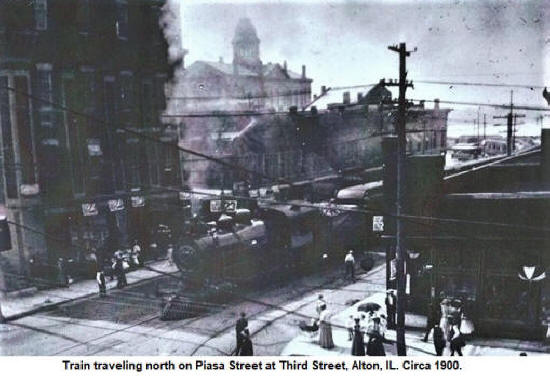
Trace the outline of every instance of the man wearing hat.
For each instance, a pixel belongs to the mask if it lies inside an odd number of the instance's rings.
[[[346,278],[349,275],[354,283],[355,281],[355,277],[354,273],[355,265],[355,260],[353,254],[353,250],[350,250],[346,256],[344,261],[345,261]]]
[[[389,289],[388,291],[387,289],[387,294],[385,299],[386,309],[388,317],[388,328],[392,329],[395,328],[396,320],[396,298],[393,290]]]

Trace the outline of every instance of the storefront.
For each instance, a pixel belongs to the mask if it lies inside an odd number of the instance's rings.
[[[428,239],[409,239],[406,266],[407,291],[410,311],[427,314],[430,304],[440,304],[443,299],[460,303],[460,311],[473,321],[476,335],[496,337],[543,339],[547,330],[542,324],[542,314],[544,305],[548,305],[543,294],[547,284],[544,272],[544,248],[540,248],[540,241],[512,239],[486,240],[462,238],[453,238],[441,236]],[[395,274],[391,265],[394,254],[392,246],[388,245],[389,252],[388,273],[388,288],[395,288]]]

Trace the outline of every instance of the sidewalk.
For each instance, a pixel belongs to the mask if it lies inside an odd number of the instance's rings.
[[[53,308],[61,304],[84,298],[98,295],[98,287],[96,279],[89,279],[76,282],[68,287],[63,287],[41,290],[39,290],[29,296],[17,297],[7,297],[0,300],[2,312],[7,321],[13,320],[39,312]],[[126,273],[128,285],[131,285],[143,281],[159,277],[160,273],[144,268]],[[163,260],[147,263],[146,266],[165,273],[177,272],[177,266],[169,264],[167,260]],[[116,279],[112,281],[107,281],[107,289],[110,290],[116,288]]]
[[[335,347],[329,350],[321,348],[318,343],[318,334],[301,333],[291,341],[287,345],[280,354],[284,356],[297,355],[326,356],[351,355],[351,348],[352,342],[348,338],[348,334],[345,328],[346,322],[350,314],[355,314],[357,305],[367,302],[375,302],[383,306],[386,293],[380,291],[365,296],[364,300],[350,307],[344,308],[332,316],[332,330]],[[506,339],[474,338],[467,341],[467,345],[463,349],[463,355],[468,356],[517,356],[521,352],[525,352],[530,355],[544,355],[550,353],[550,346],[542,342]],[[406,328],[406,335],[407,355],[418,356],[431,356],[436,354],[431,338],[428,342],[423,342],[424,330],[426,323],[426,316],[411,314],[406,314],[405,324]],[[388,342],[385,346],[387,356],[396,355],[395,345],[396,335],[395,330],[387,330],[385,337]],[[359,287],[366,282],[360,280],[347,287]],[[445,357],[451,354],[448,347],[444,353]]]

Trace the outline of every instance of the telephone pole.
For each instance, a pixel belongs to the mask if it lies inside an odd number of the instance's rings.
[[[486,138],[486,115],[484,112],[483,119],[484,119],[483,122],[484,126],[483,127],[483,138],[485,142]]]
[[[405,330],[405,309],[406,302],[405,289],[406,285],[405,266],[405,258],[406,254],[404,243],[403,223],[401,217],[404,198],[405,178],[406,148],[407,143],[406,138],[406,91],[407,87],[412,87],[411,83],[407,82],[406,58],[410,56],[410,51],[406,51],[406,43],[400,43],[399,46],[389,46],[388,49],[399,54],[399,80],[398,84],[399,88],[398,113],[396,126],[397,140],[397,175],[396,220],[396,262],[397,296],[396,319],[396,340],[397,354],[400,356],[406,356]]]
[[[511,90],[510,98],[510,110],[508,114],[504,116],[493,116],[494,119],[507,119],[507,155],[510,156],[515,149],[515,133],[516,119],[521,117],[525,117],[525,114],[518,114],[514,113],[513,96],[513,90]]]

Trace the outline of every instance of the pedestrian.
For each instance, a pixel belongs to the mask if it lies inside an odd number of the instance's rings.
[[[372,320],[373,324],[367,334],[369,338],[367,345],[367,349],[366,353],[370,356],[385,356],[385,350],[383,344],[383,338],[380,331],[380,318],[375,316]]]
[[[443,331],[439,325],[438,323],[435,323],[431,330],[428,332],[430,332],[433,339],[434,349],[435,347],[436,356],[442,356],[446,343],[445,337]]]
[[[132,248],[132,252],[137,254],[140,255],[141,255],[142,250],[138,240],[139,239],[135,239]]]
[[[364,356],[365,354],[364,332],[363,331],[360,323],[360,319],[358,317],[354,319],[355,323],[353,330],[353,342],[352,344],[351,355],[356,356]]]
[[[237,355],[240,354],[241,347],[243,343],[244,337],[244,330],[247,329],[248,325],[248,320],[246,319],[246,315],[244,311],[240,313],[240,318],[237,320],[235,330],[236,328],[236,348],[235,352]]]
[[[450,300],[444,297],[440,302],[440,306],[441,316],[439,325],[443,331],[446,340],[450,342],[450,338],[448,336],[451,328],[452,316],[451,311]]]
[[[96,275],[96,279],[98,283],[99,292],[99,296],[102,298],[106,296],[106,282],[104,273],[101,269],[100,271],[98,271]]]
[[[66,264],[64,259],[60,257],[57,261],[57,270],[58,274],[57,281],[58,279],[58,284],[63,287],[69,287],[69,281],[68,276],[66,270]]]
[[[396,320],[396,298],[394,293],[392,289],[388,290],[387,289],[387,294],[385,299],[386,309],[388,317],[388,328],[391,329],[395,328]]]
[[[173,245],[170,243],[167,248],[167,259],[170,266],[174,265],[173,256]]]
[[[114,267],[114,271],[116,275],[117,279],[117,288],[123,288],[128,285],[127,284],[126,274],[124,266],[124,262],[123,258],[119,255],[118,255],[115,261]]]
[[[141,259],[142,257],[141,252],[141,248],[137,239],[135,241],[134,239],[134,244],[131,249],[131,255],[132,267],[134,268],[138,268],[142,266],[142,262]]]
[[[253,347],[248,328],[243,331],[242,344],[241,342],[240,352],[236,355],[241,356],[253,356]]]
[[[355,282],[355,260],[353,254],[353,250],[350,250],[345,257],[345,261],[344,259],[345,265],[346,277],[350,277],[353,282]]]
[[[132,268],[136,269],[140,267],[141,266],[140,253],[141,252],[137,251],[133,248],[132,247],[130,261],[131,259]]]
[[[460,322],[460,330],[465,339],[471,337],[475,330],[475,327],[473,322],[468,313],[463,310],[461,313]]]
[[[322,311],[321,307],[324,305],[326,306],[327,304],[324,298],[323,294],[319,294],[318,297],[316,304],[316,308],[317,316],[319,317]]]
[[[462,352],[462,348],[465,346],[465,342],[464,337],[460,331],[458,325],[454,324],[451,327],[449,334],[450,342],[450,348],[451,352],[450,356],[454,356],[455,351],[457,352],[458,356],[463,356]]]
[[[427,343],[429,334],[435,325],[440,323],[441,315],[440,307],[434,299],[431,299],[428,309],[427,321],[426,330],[423,340],[423,341]]]
[[[319,343],[322,348],[330,349],[334,347],[334,342],[333,342],[331,322],[330,321],[331,315],[327,308],[326,304],[321,306],[321,312],[319,322]]]
[[[348,332],[348,341],[352,341],[354,337],[354,333],[355,319],[353,315],[349,315],[349,317],[346,323],[346,327]]]

